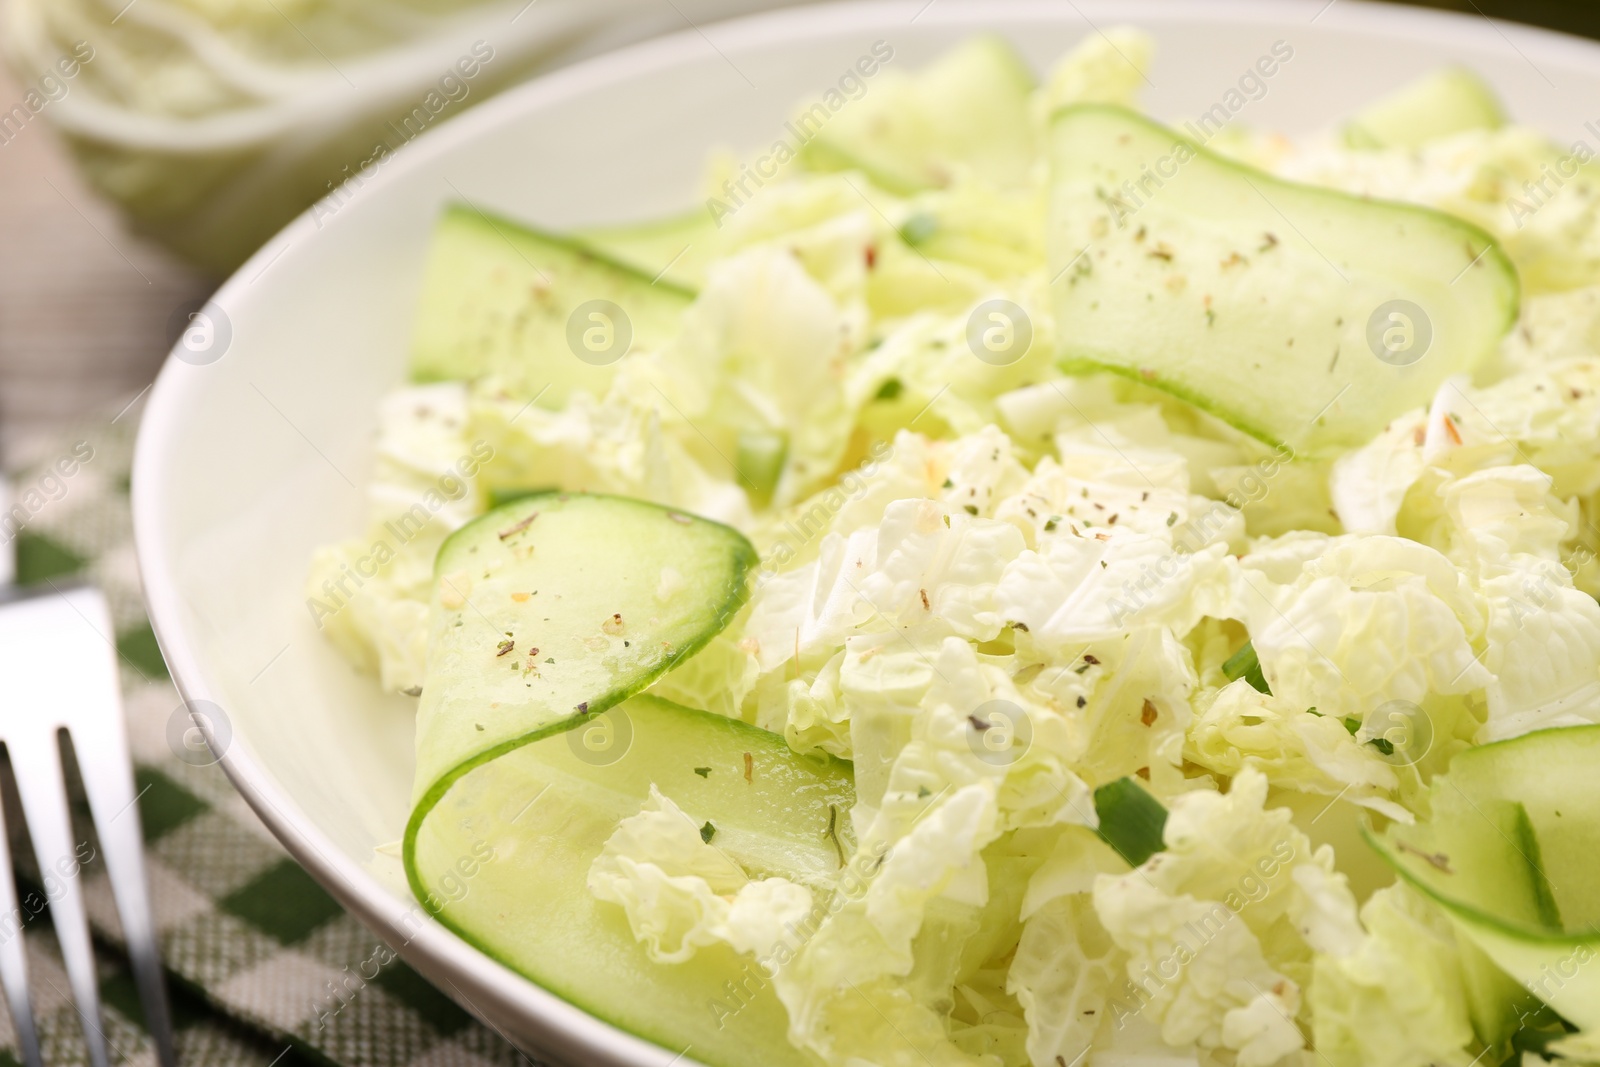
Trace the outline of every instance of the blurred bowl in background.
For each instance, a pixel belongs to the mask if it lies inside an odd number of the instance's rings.
[[[90,185],[123,208],[133,229],[166,245],[201,268],[226,275],[295,216],[347,180],[369,181],[401,145],[526,77],[638,40],[792,0],[351,0],[5,0],[0,7],[0,45],[26,94],[0,117],[0,145],[30,122],[43,119],[58,128]]]

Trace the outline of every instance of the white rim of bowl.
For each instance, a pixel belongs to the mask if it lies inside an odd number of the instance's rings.
[[[832,35],[844,29],[863,32],[918,23],[976,30],[1039,22],[1079,23],[1094,33],[1103,20],[1125,23],[1184,21],[1250,25],[1303,20],[1308,25],[1337,11],[1337,29],[1377,31],[1468,51],[1494,51],[1507,46],[1567,65],[1600,66],[1600,44],[1551,31],[1464,14],[1352,0],[1214,0],[1203,7],[1184,0],[1081,0],[1068,12],[1049,0],[847,0],[772,11],[693,28],[588,59],[512,88],[416,139],[369,187],[400,180],[413,166],[491,131],[512,114],[549,106],[598,88],[685,63],[705,62],[706,41],[714,32],[717,50],[735,54],[746,48]],[[137,440],[132,472],[132,506],[136,546],[151,622],[178,689],[186,702],[212,699],[205,670],[180,626],[180,597],[158,546],[165,543],[163,460],[171,446],[170,430],[204,380],[188,377],[193,367],[170,355],[154,383]],[[607,1023],[490,958],[430,918],[403,944],[403,957],[427,960],[464,979],[475,993],[527,1019],[560,1055],[594,1057],[617,1067],[695,1062]],[[218,761],[241,794],[287,849],[339,902],[386,940],[401,932],[418,907],[396,898],[313,827],[287,813],[298,808],[236,736]],[[314,208],[308,208],[244,263],[211,298],[222,306],[298,241],[315,231]],[[456,995],[474,1015],[485,1017],[465,991],[452,982]]]

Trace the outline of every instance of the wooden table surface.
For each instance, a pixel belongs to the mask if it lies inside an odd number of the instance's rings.
[[[168,348],[167,321],[174,309],[213,290],[217,282],[194,272],[157,247],[125,232],[112,208],[84,187],[63,145],[46,121],[35,121],[0,148],[0,460],[21,440],[112,403],[117,397],[136,393],[151,381]],[[0,100],[8,108],[23,92],[11,74],[0,65]]]

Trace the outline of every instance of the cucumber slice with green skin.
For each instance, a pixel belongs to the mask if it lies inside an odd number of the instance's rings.
[[[777,736],[734,720],[689,709],[637,692],[705,645],[739,610],[756,554],[740,533],[718,524],[625,498],[551,493],[519,499],[468,524],[446,541],[438,556],[427,674],[418,715],[416,800],[403,845],[412,890],[441,921],[496,958],[592,1013],[675,1051],[692,1044],[696,1060],[733,1067],[755,1052],[763,1063],[803,1064],[786,1040],[786,1017],[763,972],[727,948],[704,949],[684,965],[656,965],[636,940],[621,909],[596,900],[586,887],[589,867],[621,819],[639,812],[652,783],[694,817],[712,824],[715,844],[753,875],[779,874],[812,886],[825,904],[848,844],[825,834],[855,802],[849,764],[799,757]]]
[[[731,620],[745,600],[748,574],[758,558],[750,542],[732,528],[643,501],[602,495],[551,493],[526,496],[480,517],[449,536],[436,556],[427,675],[418,711],[418,807],[472,764],[549,732],[569,728],[631,696],[702,647]]]
[[[1368,106],[1350,120],[1342,132],[1348,148],[1375,149],[1390,147],[1416,147],[1428,141],[1472,129],[1496,129],[1504,125],[1505,115],[1498,98],[1483,80],[1465,68],[1445,67],[1406,85]]]
[[[1279,179],[1217,155],[1130,110],[1086,103],[1057,111],[1048,133],[1052,188],[1047,241],[1062,368],[1074,374],[1110,370],[1181,397],[1263,441],[1315,456],[1364,443],[1397,415],[1428,403],[1441,381],[1476,366],[1517,318],[1519,291],[1516,269],[1494,239],[1473,225],[1430,209],[1364,199]]]
[[[714,240],[717,228],[714,218],[702,207],[684,214],[644,223],[579,229],[572,236],[584,245],[644,275],[689,291],[698,291],[704,284],[708,265],[720,252]]]
[[[493,373],[514,396],[537,397],[539,405],[558,409],[576,389],[601,397],[610,385],[615,362],[630,350],[656,348],[676,334],[682,314],[695,294],[666,280],[656,280],[571,238],[545,233],[461,204],[447,207],[437,224],[420,297],[411,358],[411,375],[418,381],[473,379]]]
[[[1027,104],[1036,81],[1024,60],[1002,39],[988,35],[964,42],[912,76],[888,70],[867,83],[867,92],[816,123],[817,105],[797,115],[793,123],[809,135],[799,155],[805,168],[815,171],[861,170],[880,188],[902,195],[949,185],[958,170],[968,170],[989,184],[1012,188],[1025,184],[1032,161],[1033,137]]]
[[[1400,876],[1430,897],[1500,969],[1581,1029],[1600,1027],[1600,774],[1600,725],[1547,729],[1463,751],[1431,785],[1431,819],[1409,827],[1394,823],[1380,834],[1368,828],[1367,839]]]
[[[539,487],[497,487],[489,489],[487,494],[488,506],[492,510],[514,502],[530,496],[560,492],[559,487],[541,486]]]
[[[671,1054],[692,1046],[692,1059],[718,1067],[809,1062],[787,1042],[787,1015],[758,962],[720,945],[702,948],[684,964],[657,964],[634,937],[622,908],[594,897],[586,885],[589,868],[620,820],[640,811],[652,782],[694,819],[714,826],[713,843],[752,875],[778,874],[812,886],[818,905],[826,905],[838,867],[837,850],[826,835],[831,810],[843,815],[854,802],[850,766],[837,760],[813,761],[795,755],[778,736],[734,720],[681,707],[644,693],[566,733],[533,742],[472,772],[441,798],[409,851],[414,892],[436,904],[439,919],[487,954],[599,1018],[660,1045]],[[626,730],[632,737],[624,755],[610,766],[596,763]],[[750,780],[745,781],[745,753],[750,755]]]

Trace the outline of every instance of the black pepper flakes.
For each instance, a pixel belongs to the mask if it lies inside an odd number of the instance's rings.
[[[527,529],[538,516],[539,512],[533,512],[525,518],[508,528],[499,532],[497,536],[502,541],[506,540]]]

